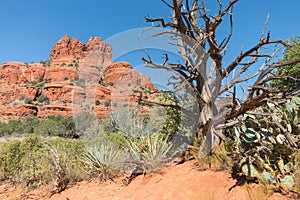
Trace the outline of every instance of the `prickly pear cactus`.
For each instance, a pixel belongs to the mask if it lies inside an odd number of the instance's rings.
[[[295,165],[291,160],[291,155],[299,149],[300,129],[300,97],[295,97],[281,105],[269,102],[265,107],[257,109],[254,114],[247,114],[240,118],[240,124],[227,132],[228,137],[233,145],[232,152],[234,160],[237,162],[241,172],[247,177],[251,179],[258,179],[270,184],[273,184],[282,188],[291,189],[294,187],[295,183],[293,172]]]

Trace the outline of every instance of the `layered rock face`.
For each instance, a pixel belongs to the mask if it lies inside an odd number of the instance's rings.
[[[134,70],[129,63],[123,62],[113,63],[111,59],[112,50],[111,46],[98,37],[91,37],[87,43],[84,43],[75,38],[71,38],[66,34],[55,44],[50,52],[50,60],[30,64],[18,62],[8,62],[0,65],[0,119],[3,121],[11,119],[19,119],[29,115],[35,115],[41,118],[45,118],[55,115],[70,116],[74,114],[74,105],[81,107],[87,103],[93,104],[91,109],[96,115],[104,117],[111,111],[111,106],[112,102],[127,104],[135,104],[137,99],[133,93],[134,89],[143,87],[152,90],[158,90],[151,82],[149,78]]]

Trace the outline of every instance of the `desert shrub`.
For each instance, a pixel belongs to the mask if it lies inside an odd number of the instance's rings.
[[[50,65],[50,60],[41,60],[40,63],[41,65],[42,63],[43,67],[49,67]]]
[[[35,128],[38,127],[40,121],[37,116],[31,115],[29,115],[25,117],[21,122],[22,122],[23,132],[23,133],[27,134],[31,134],[34,133]]]
[[[10,135],[14,134],[16,134],[14,135],[23,134],[24,126],[23,128],[22,121],[20,120],[9,120],[9,122],[7,123],[1,122],[0,125],[0,136]]]
[[[79,62],[78,58],[75,59],[73,59],[71,64],[70,64],[67,66],[75,67],[77,70],[79,66]]]
[[[36,165],[40,164],[39,160],[44,157],[43,154],[44,149],[42,144],[40,138],[36,136],[32,136],[25,139],[21,141],[15,141],[8,143],[4,144],[0,149],[0,167],[2,174],[4,178],[9,179],[16,183],[26,186],[33,185],[33,186],[37,185],[42,182],[40,167]]]
[[[47,104],[51,103],[49,101],[49,98],[47,96],[43,95],[42,95],[38,97],[37,100],[39,103],[43,103]]]
[[[104,106],[107,107],[111,106],[111,102],[112,101],[108,100],[104,102]]]
[[[113,132],[107,135],[108,140],[115,145],[123,148],[128,148],[128,141],[130,140],[130,136],[129,136],[126,134],[122,132],[118,131],[114,132]]]
[[[87,178],[89,178],[86,172],[87,170],[84,164],[81,160],[81,156],[86,153],[86,149],[80,140],[73,140],[61,138],[55,138],[57,139],[45,141],[45,144],[48,150],[47,153],[51,159],[50,163],[52,168],[48,172],[49,176],[53,177],[55,171],[56,175],[55,180],[56,184],[63,183],[61,189],[57,188],[58,190],[62,190],[66,187],[68,183],[77,182]]]
[[[34,133],[39,135],[52,136],[56,136],[68,138],[78,138],[79,136],[76,131],[75,124],[75,123],[72,117],[63,118],[63,117],[59,115],[60,116],[50,116],[46,119],[40,121],[37,127],[34,128]]]
[[[26,84],[32,86],[36,86],[37,82],[35,81],[30,81]]]
[[[54,120],[50,119],[44,119],[46,120],[41,120],[38,126],[35,128],[34,133],[39,135],[48,136],[56,136],[60,134],[61,132],[60,127]]]
[[[101,104],[102,103],[98,100],[96,100],[95,102],[95,106],[96,104],[97,106]]]
[[[20,166],[20,161],[22,158],[22,156],[20,150],[20,146],[21,142],[19,141],[14,141],[3,145],[0,149],[0,167],[2,178],[2,179],[9,178],[13,178],[18,173]]]
[[[133,107],[129,106],[125,107],[121,106],[115,109],[111,116],[111,120],[106,121],[104,124],[104,129],[109,133],[107,137],[114,144],[126,150],[127,153],[131,162],[135,163],[135,166],[125,166],[125,169],[129,167],[129,171],[134,169],[131,167],[137,167],[141,170],[140,173],[157,169],[163,165],[161,161],[169,157],[177,149],[173,146],[169,140],[169,134],[160,132],[163,128],[166,122],[165,117],[165,113],[162,113],[163,109],[151,108],[151,114],[140,114],[140,107]]]
[[[73,117],[69,117],[71,116],[65,118],[60,115],[57,116],[49,116],[47,120],[50,121],[51,121],[59,127],[60,131],[61,132],[56,135],[53,136],[56,136],[70,138],[77,138],[79,137],[76,132],[75,125],[75,123]]]
[[[10,134],[9,130],[7,128],[7,124],[6,123],[1,121],[0,124],[0,137]]]
[[[107,82],[108,86],[113,86],[115,84],[113,82],[109,82],[108,84]]]
[[[30,115],[23,118],[25,119],[19,120],[11,120],[10,119],[8,123],[1,122],[0,125],[0,136],[9,135],[30,134],[34,133],[38,135],[51,136],[57,136],[67,138],[78,138],[79,136],[76,131],[75,124],[75,123],[72,117],[68,117],[64,118],[61,116],[50,116],[46,119],[38,119],[38,117],[36,116]]]
[[[80,137],[79,133],[77,133],[75,122],[73,118],[73,117],[68,116],[70,117],[63,118],[63,120],[59,120],[61,125],[63,129],[63,134],[59,135],[60,137],[73,138],[78,138]]]
[[[24,101],[25,104],[32,104],[32,99],[30,98],[25,98]]]
[[[179,128],[181,118],[181,114],[180,111],[174,108],[170,107],[167,107],[165,108],[166,112],[166,122],[160,132],[166,135],[171,134],[171,135],[176,132],[179,131],[180,126]],[[167,104],[178,105],[179,103],[178,99],[171,93],[162,93],[158,98],[159,102],[162,103]]]
[[[31,136],[26,138],[21,141],[14,141],[3,145],[0,149],[0,169],[3,179],[9,179],[15,183],[28,188],[35,188],[41,185],[48,184],[52,184],[57,185],[58,179],[58,175],[65,187],[69,182],[80,181],[86,176],[83,163],[79,159],[81,154],[83,154],[85,150],[80,141],[74,141],[60,138],[56,139],[47,140],[36,135]]]
[[[228,154],[228,148],[226,143],[222,143],[211,150],[208,154],[204,154],[201,152],[199,152],[199,147],[192,147],[194,148],[189,150],[192,157],[196,158],[196,159],[200,167],[200,169],[205,170],[209,168],[209,169],[220,170],[226,170],[231,171],[233,165],[231,157]]]

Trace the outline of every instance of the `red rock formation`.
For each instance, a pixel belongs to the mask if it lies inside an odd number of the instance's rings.
[[[66,80],[75,80],[75,78],[77,74],[77,70],[76,69],[72,67],[62,66],[52,66],[48,68],[47,67],[45,74],[44,79],[49,80],[52,82],[56,82]]]
[[[0,104],[4,104],[13,101],[23,100],[26,98],[34,99],[38,91],[38,88],[30,86],[26,86],[28,87],[23,87],[1,88],[0,91]]]
[[[72,106],[68,105],[69,106],[65,106],[60,104],[57,104],[53,105],[46,105],[38,107],[38,111],[37,116],[40,118],[44,119],[48,117],[49,116],[55,116],[60,115],[64,117],[72,116],[73,114],[72,110]]]
[[[95,115],[100,117],[105,118],[109,116],[109,114],[112,110],[113,109],[109,106],[106,106],[102,105],[100,106],[95,106]]]
[[[71,38],[67,35],[65,35],[54,45],[50,53],[50,60],[53,65],[68,64],[72,63],[76,59],[80,60],[78,64],[81,66],[100,66],[104,63],[111,63],[111,51],[112,51],[111,47],[100,38],[96,37],[90,37],[88,43],[84,43],[75,38]]]
[[[72,98],[73,86],[69,85],[67,85],[64,83],[48,83],[47,85],[46,83],[42,90],[42,95],[44,95],[48,97],[50,101],[50,102],[59,101],[63,101],[67,103],[71,103],[72,102]]]
[[[18,85],[23,84],[27,82],[26,78],[23,75],[23,73],[26,69],[25,64],[20,62],[9,62],[7,63],[3,63],[0,67],[0,81],[1,87],[5,86]]]
[[[98,37],[91,37],[86,44],[75,38],[71,38],[65,35],[55,44],[50,52],[50,62],[46,64],[40,63],[25,64],[20,62],[3,63],[0,67],[0,118],[10,119],[23,117],[30,114],[36,115],[41,118],[45,118],[52,115],[70,116],[73,112],[78,113],[86,105],[99,116],[105,117],[112,110],[108,102],[115,103],[134,104],[138,100],[133,91],[141,86],[154,90],[158,90],[151,82],[149,78],[137,72],[131,67],[129,63],[123,62],[112,63],[111,57],[112,51],[111,46]],[[37,100],[41,94],[49,98],[49,105],[38,104]],[[36,106],[24,104],[24,98],[30,98]],[[21,104],[19,105],[11,106],[15,104]],[[147,96],[142,97],[147,99]],[[98,105],[95,105],[96,101]]]
[[[143,87],[156,91],[157,89],[152,83],[149,77],[146,76],[134,70],[130,64],[126,62],[116,62],[107,67],[107,68],[104,73],[103,77],[103,81],[106,83],[110,83],[116,86],[124,88]]]
[[[5,120],[14,119],[21,119],[28,115],[37,115],[38,111],[38,109],[36,106],[28,104],[22,104],[24,105],[8,106],[0,106],[0,116],[3,116],[0,118],[4,118]]]
[[[65,35],[55,44],[50,52],[50,59],[51,63],[55,63],[53,62],[58,61],[61,63],[65,62],[67,65],[73,59],[77,58],[81,58],[84,56],[84,52],[88,50],[87,49],[84,43],[75,38],[71,38],[67,35]]]
[[[46,68],[44,67],[40,64],[35,63],[33,64],[28,65],[28,68],[25,70],[24,75],[27,81],[33,81],[38,82],[43,79],[44,79]]]
[[[132,70],[132,68],[130,64],[126,62],[115,62],[117,63],[112,63],[112,64],[108,66],[104,73],[103,80],[106,83],[111,83],[115,85],[121,80],[122,76],[128,72],[128,71]]]
[[[111,95],[112,89],[107,87],[101,86],[103,85],[100,85],[96,86],[94,98],[96,99],[94,100],[98,100],[103,103],[106,101],[111,99]]]

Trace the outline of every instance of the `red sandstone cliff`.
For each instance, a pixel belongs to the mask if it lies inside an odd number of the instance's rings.
[[[55,44],[50,52],[50,60],[39,63],[28,64],[19,62],[8,62],[0,65],[0,118],[3,120],[22,118],[29,114],[36,115],[41,118],[45,118],[52,115],[56,115],[69,116],[73,114],[73,106],[74,102],[78,104],[85,101],[91,101],[95,102],[94,111],[97,115],[104,116],[111,110],[110,106],[111,102],[135,103],[136,99],[133,93],[133,89],[140,87],[144,87],[153,90],[158,90],[151,82],[149,78],[134,70],[129,63],[123,62],[113,63],[111,59],[112,48],[100,38],[92,36],[86,44],[75,38],[71,38],[66,34]]]

